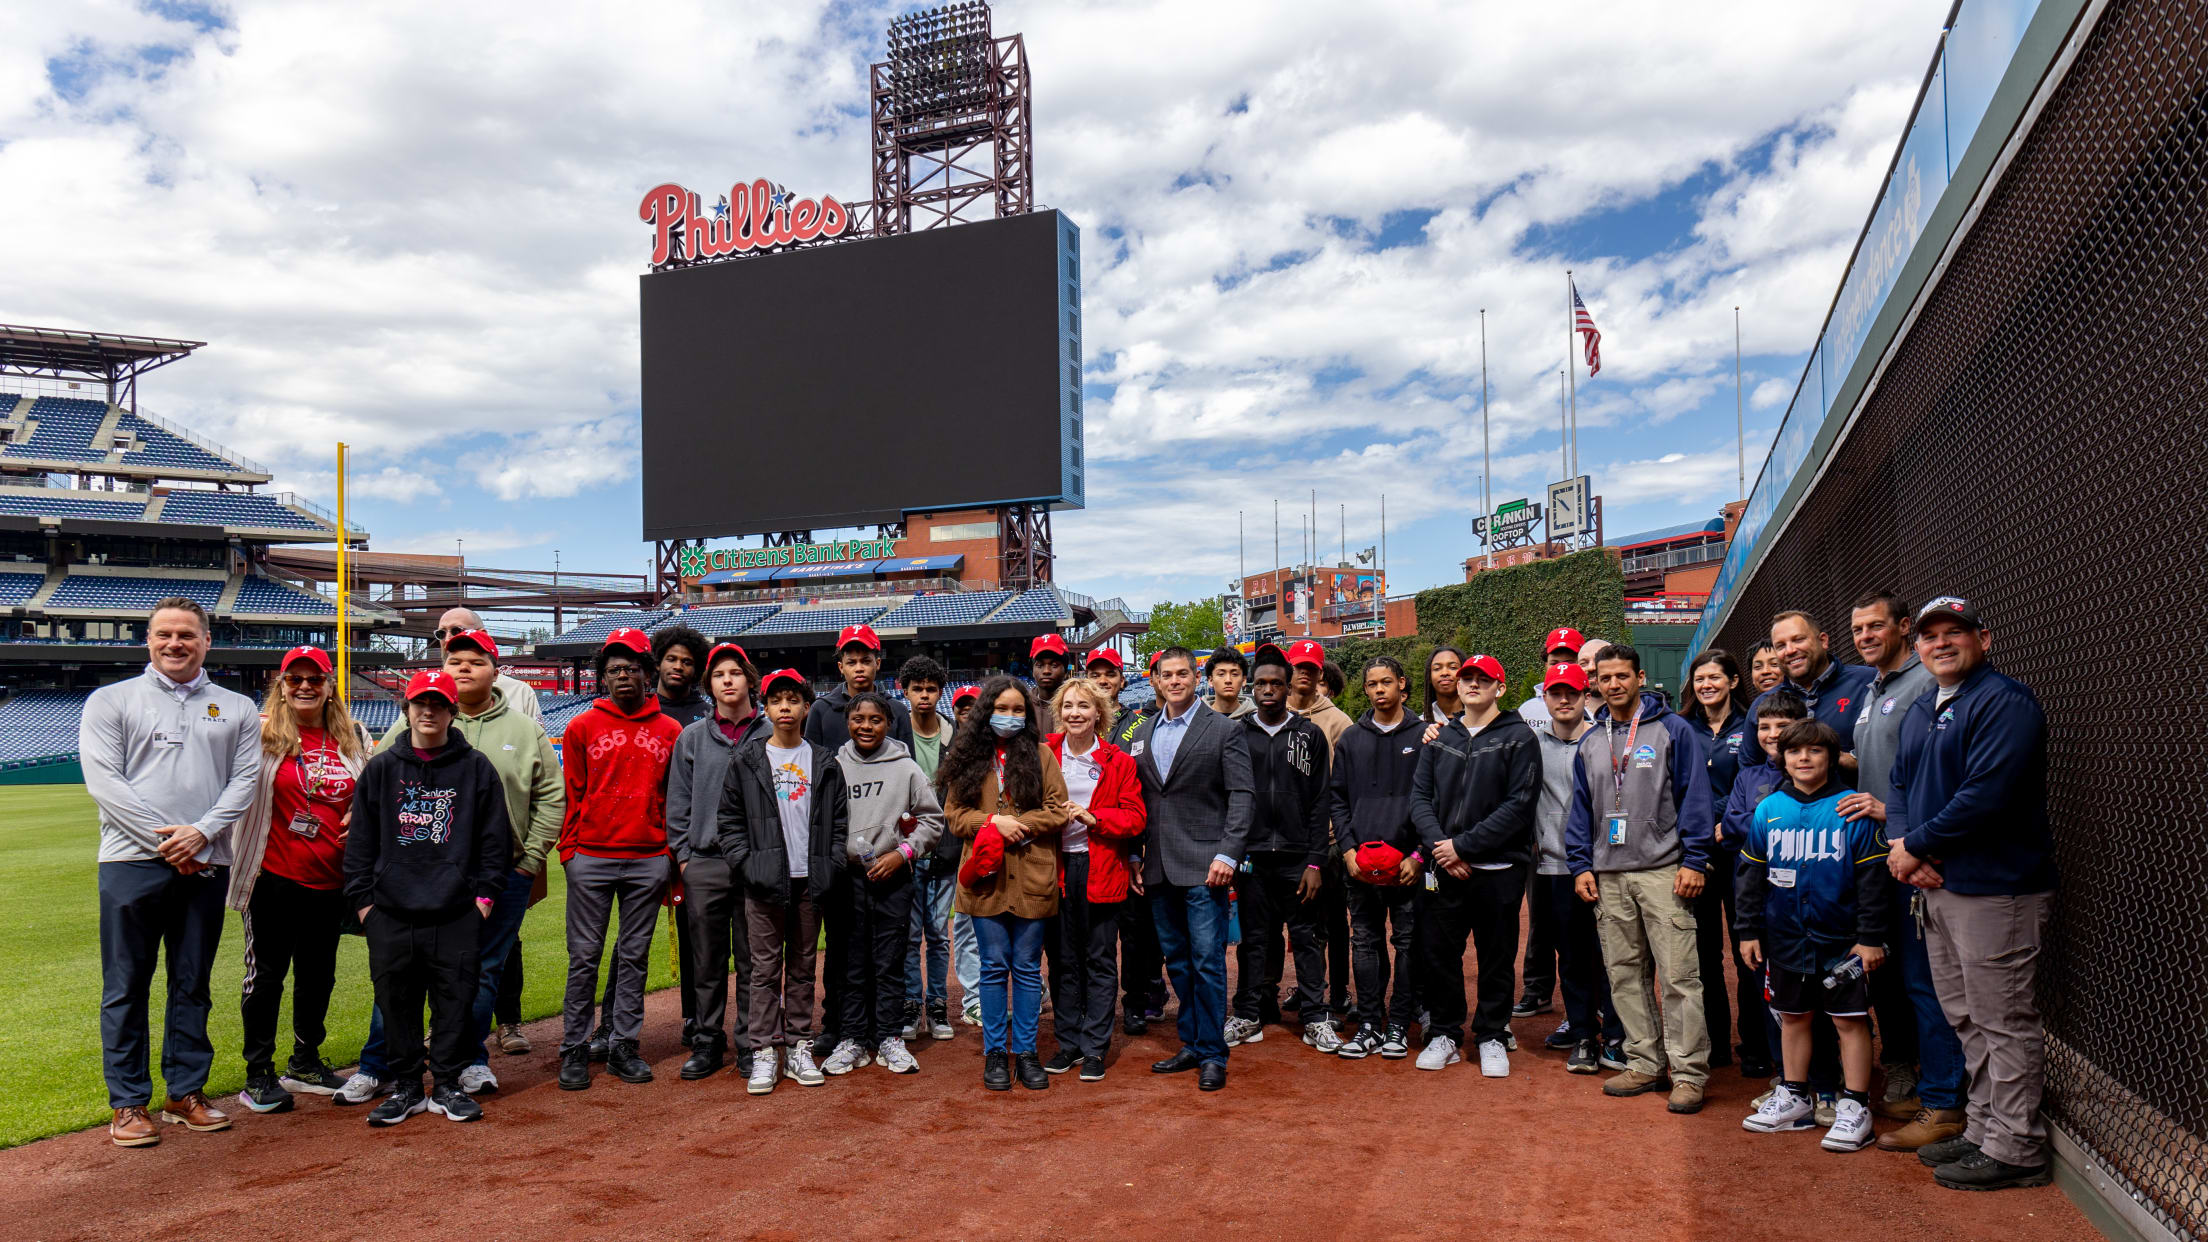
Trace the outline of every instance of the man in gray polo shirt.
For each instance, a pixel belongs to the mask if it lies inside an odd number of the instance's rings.
[[[211,684],[202,667],[212,642],[207,614],[197,601],[175,597],[156,604],[148,624],[149,663],[141,676],[100,688],[88,698],[81,718],[79,750],[87,790],[99,809],[98,881],[103,989],[101,1020],[105,1075],[112,1109],[110,1137],[119,1146],[151,1146],[160,1136],[146,1109],[150,1103],[148,995],[159,952],[167,944],[169,988],[162,1071],[168,1097],[158,1116],[197,1132],[225,1129],[231,1122],[202,1093],[214,1055],[207,1035],[210,972],[222,932],[233,829],[252,805],[260,772],[260,720],[252,700]]]

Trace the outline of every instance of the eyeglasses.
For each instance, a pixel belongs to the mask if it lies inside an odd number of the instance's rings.
[[[433,630],[433,636],[440,644],[453,635],[466,632],[466,627],[458,626],[440,626]]]
[[[291,688],[306,688],[321,689],[326,683],[326,677],[320,674],[313,674],[303,675],[286,673],[283,677],[284,683]]]

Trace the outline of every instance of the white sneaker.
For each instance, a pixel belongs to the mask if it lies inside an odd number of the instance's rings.
[[[355,1071],[335,1096],[335,1102],[346,1105],[357,1105],[366,1103],[383,1093],[383,1082],[376,1077]]]
[[[1743,1128],[1751,1132],[1768,1133],[1802,1130],[1812,1128],[1813,1103],[1808,1097],[1796,1094],[1783,1084],[1766,1093],[1753,1114],[1743,1120]]]
[[[1489,1078],[1508,1078],[1511,1072],[1508,1050],[1502,1040],[1491,1038],[1480,1042],[1478,1050],[1482,1075]]]
[[[919,1072],[919,1066],[902,1038],[890,1037],[881,1041],[876,1052],[877,1058],[884,1068],[895,1074],[911,1074]]]
[[[978,1027],[982,1026],[982,1014],[978,1001],[966,1003],[962,1008],[962,1021],[967,1025]]]
[[[1303,1035],[1303,1042],[1320,1052],[1328,1054],[1338,1054],[1343,1045],[1340,1037],[1331,1024],[1326,1022],[1312,1022],[1305,1025]]]
[[[787,1049],[784,1075],[806,1086],[820,1085],[825,1082],[825,1077],[813,1058],[809,1041],[802,1041]]]
[[[1835,1107],[1836,1117],[1820,1144],[1826,1151],[1849,1152],[1860,1150],[1870,1144],[1874,1137],[1872,1117],[1866,1105],[1853,1099],[1841,1098]]]
[[[1227,1046],[1231,1047],[1246,1043],[1263,1042],[1263,1028],[1261,1024],[1252,1020],[1235,1017],[1227,1020],[1224,1029],[1224,1041]]]
[[[1416,1067],[1421,1070],[1439,1071],[1461,1060],[1456,1041],[1444,1035],[1437,1035],[1429,1041],[1416,1058]]]
[[[485,1092],[498,1090],[500,1084],[495,1074],[488,1065],[471,1065],[463,1068],[458,1077],[458,1084],[462,1092],[471,1096]]]
[[[765,1095],[773,1092],[777,1079],[777,1061],[775,1048],[771,1046],[755,1051],[753,1068],[747,1080],[747,1093],[754,1095]]]
[[[954,1029],[946,1017],[931,1018],[928,1033],[931,1039],[938,1041],[946,1041],[954,1038]]]
[[[852,1039],[845,1039],[839,1042],[819,1068],[824,1073],[831,1076],[843,1076],[871,1063],[872,1055],[863,1045]]]

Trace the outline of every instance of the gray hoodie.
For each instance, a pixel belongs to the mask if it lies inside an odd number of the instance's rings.
[[[945,830],[942,809],[932,785],[904,743],[888,737],[871,756],[861,756],[853,742],[846,741],[835,754],[849,792],[848,860],[856,864],[894,848],[902,840],[910,844],[916,858],[926,855]],[[909,813],[915,820],[908,835],[900,830],[899,821]]]
[[[1568,876],[1570,872],[1566,852],[1566,829],[1573,799],[1573,766],[1578,750],[1578,738],[1566,739],[1556,733],[1554,719],[1545,715],[1531,727],[1540,745],[1543,785],[1535,815],[1537,849],[1536,872],[1541,875]]]

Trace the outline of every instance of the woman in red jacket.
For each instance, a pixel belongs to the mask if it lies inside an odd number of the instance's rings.
[[[1132,872],[1130,858],[1146,825],[1135,761],[1099,735],[1111,722],[1114,704],[1098,682],[1076,677],[1060,685],[1051,706],[1062,731],[1045,738],[1059,761],[1075,813],[1063,831],[1060,849],[1062,899],[1057,913],[1045,926],[1045,950],[1051,977],[1054,1027],[1060,1048],[1044,1068],[1055,1075],[1079,1065],[1083,1082],[1103,1079],[1118,984],[1116,962],[1119,906],[1128,895]]]

